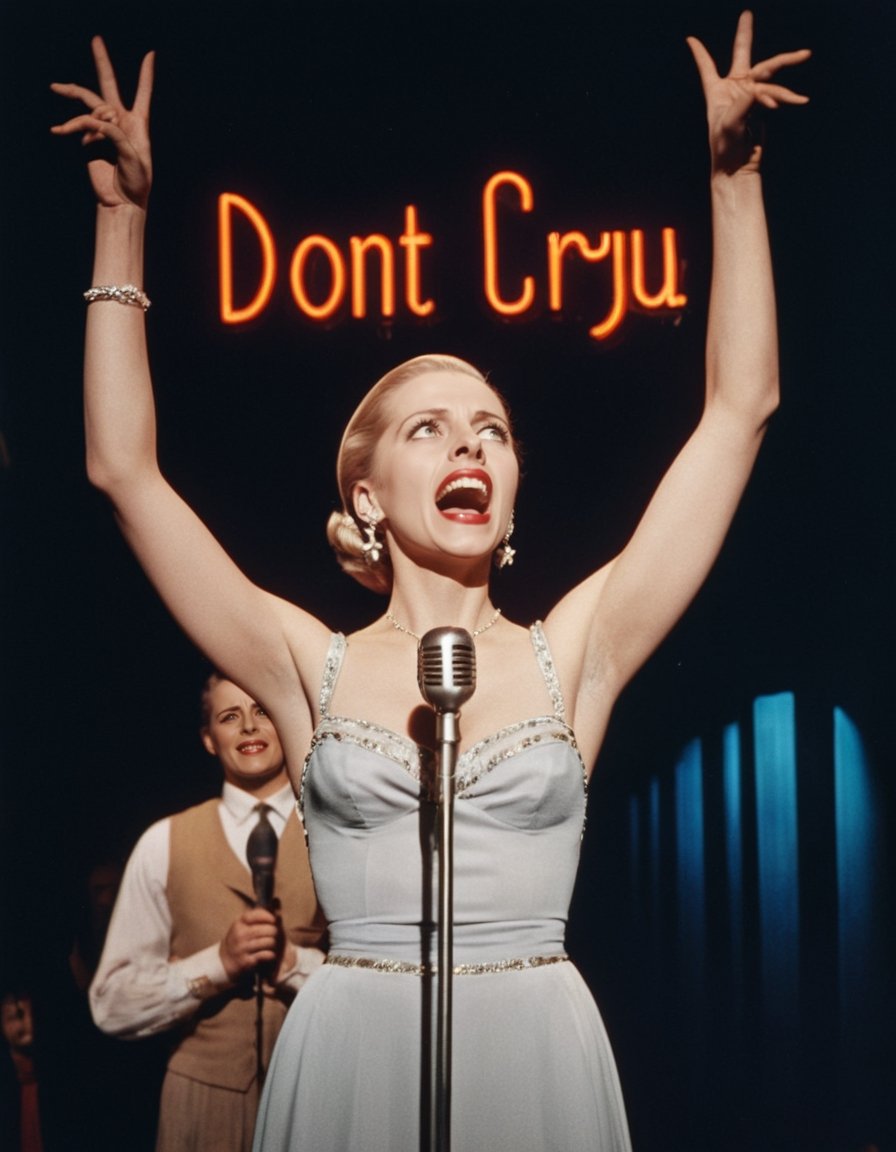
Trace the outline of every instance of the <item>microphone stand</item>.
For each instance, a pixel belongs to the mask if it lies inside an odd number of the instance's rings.
[[[254,976],[254,985],[256,1009],[255,1026],[256,1048],[256,1075],[259,1094],[264,1083],[265,1071],[263,1057],[263,1041],[264,1029],[263,1025],[264,995],[262,979],[260,971],[257,967]]]
[[[475,688],[475,651],[471,635],[461,628],[436,628],[422,636],[418,648],[418,681],[423,697],[435,709],[438,768],[438,952],[436,979],[436,1018],[435,1059],[431,1062],[429,1112],[431,1152],[450,1152],[453,949],[453,829],[455,772],[459,739],[459,707],[470,698]]]
[[[454,781],[459,739],[459,712],[436,713],[436,733],[438,749],[438,890],[438,963],[436,983],[437,1020],[436,1085],[435,1119],[437,1152],[450,1152],[450,1136],[452,1029],[453,933],[453,845]]]

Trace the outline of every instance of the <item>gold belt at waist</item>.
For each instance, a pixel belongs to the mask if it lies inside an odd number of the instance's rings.
[[[350,968],[358,968],[380,972],[417,975],[419,976],[437,974],[437,966],[396,960],[382,959],[334,954],[328,954],[325,961],[326,964]],[[492,961],[473,964],[459,964],[454,966],[452,970],[454,976],[490,974],[531,969],[567,961],[569,957],[565,954],[537,956]]]

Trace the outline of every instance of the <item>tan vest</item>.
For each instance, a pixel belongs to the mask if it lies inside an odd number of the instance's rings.
[[[172,816],[170,826],[170,858],[166,892],[172,919],[171,955],[185,957],[220,941],[233,921],[252,903],[252,880],[248,868],[237,858],[226,840],[218,812],[220,800],[214,799]],[[256,1004],[251,976],[242,984],[207,1000],[186,1024],[168,1065],[170,1070],[203,1083],[246,1092],[256,1077]],[[320,942],[324,926],[316,901],[304,839],[296,813],[291,814],[279,842],[274,888],[287,938],[296,945],[312,945]],[[266,1068],[287,1007],[279,998],[265,997],[263,1016],[263,1063]]]

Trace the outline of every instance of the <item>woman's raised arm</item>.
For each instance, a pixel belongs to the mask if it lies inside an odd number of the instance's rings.
[[[586,740],[583,728],[597,701],[609,704],[674,625],[704,580],[719,551],[751,471],[768,420],[778,404],[778,360],[774,289],[760,177],[761,147],[751,136],[747,117],[757,103],[767,108],[805,103],[807,99],[772,81],[779,68],[806,60],[809,50],[784,53],[751,65],[752,15],[742,13],[736,31],[730,73],[722,78],[704,45],[691,37],[688,42],[697,65],[706,102],[710,144],[713,262],[706,353],[706,400],[702,420],[662,480],[632,538],[620,555],[563,599],[547,621],[554,649],[569,653],[564,671],[574,692],[581,695],[577,735]]]
[[[92,296],[87,315],[85,359],[85,417],[88,477],[112,500],[119,523],[132,549],[179,623],[215,665],[275,711],[278,695],[288,693],[306,651],[317,667],[306,672],[313,682],[321,661],[318,651],[327,632],[316,619],[262,591],[243,575],[196,516],[167,483],[159,470],[156,451],[156,424],[145,332],[146,299],[143,294],[143,251],[145,223],[152,178],[149,120],[154,58],[151,53],[143,60],[133,106],[125,107],[104,42],[98,37],[92,41],[99,91],[72,84],[52,84],[53,91],[81,103],[87,109],[51,130],[58,135],[81,134],[86,145],[103,138],[115,146],[116,160],[92,159],[87,166],[97,201],[96,244]]]

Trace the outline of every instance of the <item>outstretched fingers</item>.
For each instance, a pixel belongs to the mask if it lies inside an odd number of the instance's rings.
[[[769,78],[782,68],[800,63],[809,58],[812,54],[810,48],[779,53],[763,61],[758,62],[752,66],[752,72],[758,79],[765,79]]]
[[[719,79],[718,71],[712,56],[700,40],[692,36],[688,36],[686,40],[695,61],[703,88],[707,89],[711,83]]]
[[[105,102],[120,109],[126,110],[120,95],[114,68],[102,37],[96,36],[90,41],[98,77],[100,91]],[[141,63],[135,97],[131,111],[148,121],[153,85],[155,53],[150,51],[144,57]]]
[[[51,90],[69,99],[81,101],[95,115],[104,120],[114,119],[120,113],[128,112],[121,99],[114,70],[103,40],[98,36],[91,41],[99,85],[99,91],[78,84],[54,82],[50,84]],[[155,52],[148,52],[141,63],[134,103],[131,112],[148,122],[153,87]],[[65,127],[70,131],[78,130],[68,126],[75,121],[70,121],[65,125],[58,126],[58,131]]]
[[[81,112],[50,128],[52,133],[62,136],[81,134],[82,143],[88,145],[104,140],[112,144],[116,153],[116,159],[99,159],[87,165],[99,203],[110,208],[130,203],[145,210],[151,185],[152,165],[148,125],[153,79],[154,54],[150,52],[143,58],[133,108],[128,108],[122,103],[115,73],[102,37],[94,37],[91,43],[98,79],[97,89],[69,83],[53,83],[50,88],[58,94],[81,103]]]
[[[806,104],[809,98],[785,86],[768,83],[780,69],[802,63],[811,56],[811,49],[802,49],[778,53],[755,64],[750,63],[753,32],[752,14],[744,11],[739,20],[735,36],[731,68],[727,77],[721,77],[713,58],[702,42],[694,36],[687,37],[687,42],[694,58],[704,91],[708,92],[710,87],[722,79],[737,81],[752,81],[755,86],[755,100],[767,107],[775,108],[782,104]]]
[[[753,43],[753,16],[748,10],[740,15],[734,39],[730,72],[721,76],[713,58],[702,42],[694,37],[688,37],[687,42],[696,64],[705,99],[714,169],[731,174],[742,170],[757,171],[761,151],[753,141],[747,121],[752,108],[759,107],[772,110],[784,105],[803,105],[809,98],[774,80],[779,69],[802,63],[812,54],[808,49],[778,53],[756,63],[751,63]]]
[[[79,84],[64,84],[54,83],[50,85],[50,90],[70,100],[80,100],[89,110],[71,118],[60,124],[54,124],[50,130],[59,136],[66,136],[73,132],[86,131],[90,126],[84,122],[93,119],[93,113],[104,104],[103,98],[91,89]]]
[[[807,103],[809,99],[806,95],[799,94],[784,86],[778,85],[770,85],[766,83],[782,68],[802,63],[811,56],[811,49],[802,49],[795,51],[780,53],[766,60],[759,62],[752,67],[751,74],[766,90],[773,92],[780,102],[789,103]]]
[[[51,132],[62,135],[72,134],[78,132],[96,133],[101,127],[101,122],[106,123],[113,122],[117,117],[117,110],[93,90],[78,84],[54,82],[50,84],[51,90],[66,98],[79,101],[87,107],[88,111],[79,114],[62,123],[51,127]]]
[[[108,139],[119,148],[127,146],[129,142],[126,135],[117,124],[114,111],[110,110],[110,115],[87,113],[74,117],[62,124],[51,126],[51,132],[58,135],[69,135],[83,132],[83,144],[90,144],[101,138]],[[100,106],[100,113],[109,106]]]
[[[123,107],[113,66],[103,39],[99,36],[95,36],[91,41],[91,46],[98,78],[100,91],[104,101],[119,107]]]
[[[151,51],[144,56],[141,64],[138,79],[138,83],[133,106],[133,111],[141,116],[144,120],[148,121],[153,87],[154,75],[155,52]]]
[[[69,135],[81,132],[90,133],[101,133],[116,125],[117,113],[112,107],[99,101],[91,105],[89,111],[81,113],[59,124],[51,126],[51,132],[60,135]],[[59,91],[62,85],[52,85],[54,91]]]
[[[77,84],[54,82],[50,84],[51,90],[68,98],[80,100],[91,109],[104,102],[101,96],[92,90]]]
[[[750,72],[753,35],[753,16],[751,11],[743,11],[739,18],[734,37],[730,75],[744,75]]]
[[[809,102],[809,97],[794,92],[790,89],[780,85],[760,83],[755,86],[755,100],[768,108],[776,108],[783,104],[790,104],[794,105],[805,104]]]

